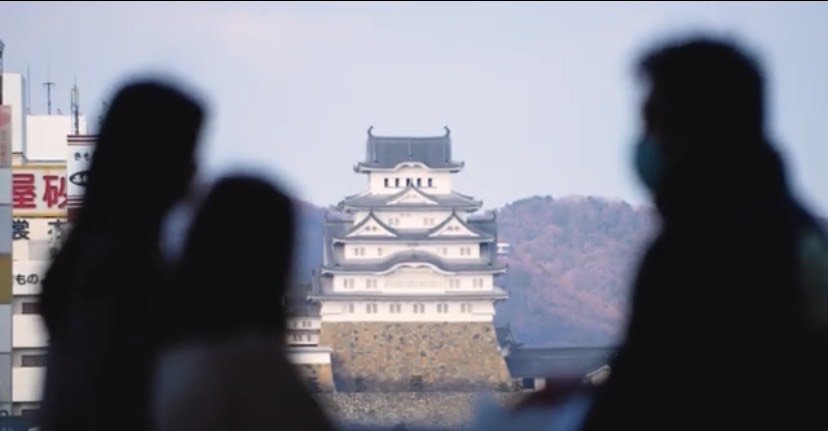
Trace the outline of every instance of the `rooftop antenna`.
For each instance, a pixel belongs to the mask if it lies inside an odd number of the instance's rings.
[[[70,103],[73,126],[73,131],[74,135],[79,135],[79,103],[80,105],[79,91],[75,77],[73,86],[71,92],[71,99]]]
[[[52,88],[53,87],[57,85],[53,82],[49,81],[43,83],[43,86],[46,87],[47,97],[47,114],[50,115],[52,114],[52,100],[51,96]]]
[[[4,48],[5,46],[1,39],[0,41],[0,105],[4,104],[3,103],[3,54]]]

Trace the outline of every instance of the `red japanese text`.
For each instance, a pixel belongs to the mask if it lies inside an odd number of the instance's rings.
[[[29,173],[13,173],[12,184],[12,202],[14,208],[27,209],[35,209],[37,196],[36,191],[35,174]]]

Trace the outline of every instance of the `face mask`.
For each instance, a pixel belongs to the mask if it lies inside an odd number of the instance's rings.
[[[640,140],[635,148],[634,162],[637,175],[647,188],[652,192],[656,190],[663,176],[665,163],[663,154],[659,145],[649,137],[645,135]]]

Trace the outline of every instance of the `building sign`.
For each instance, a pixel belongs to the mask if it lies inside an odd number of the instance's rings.
[[[67,155],[67,198],[69,208],[75,208],[80,207],[88,179],[88,173],[94,151],[97,136],[93,135],[70,135],[67,139],[68,154]]]
[[[28,295],[31,294],[37,294],[40,292],[41,284],[44,278],[49,265],[49,261],[15,261],[13,267],[13,275],[11,280],[13,287],[13,293],[18,294]]]
[[[51,165],[45,166],[31,165],[27,166],[17,166],[12,169],[12,191],[11,196],[14,217],[65,217],[68,199],[67,192],[67,181],[65,167],[58,165]]]
[[[0,168],[7,168],[11,166],[12,160],[12,139],[11,106],[5,105],[0,105]]]
[[[12,219],[11,230],[11,237],[13,241],[13,254],[15,263],[23,261],[36,261],[52,259],[62,245],[68,234],[69,224],[65,218],[16,218]]]

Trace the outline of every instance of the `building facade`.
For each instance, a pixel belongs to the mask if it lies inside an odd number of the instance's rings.
[[[48,340],[40,315],[39,304],[40,284],[53,254],[59,246],[66,231],[69,181],[67,174],[67,135],[86,132],[86,120],[84,116],[52,115],[31,115],[27,107],[26,83],[21,74],[3,74],[4,103],[10,108],[11,120],[9,124],[11,155],[3,158],[12,165],[8,177],[11,220],[8,230],[11,241],[11,294],[8,302],[12,321],[8,326],[10,345],[9,363],[0,362],[0,375],[10,366],[10,389],[11,403],[0,408],[14,416],[32,414],[38,410],[41,398]]]
[[[345,198],[338,206],[339,211],[328,213],[325,221],[323,261],[308,298],[319,307],[320,329],[319,343],[332,349],[333,373],[337,391],[423,391],[472,390],[502,386],[509,383],[508,371],[498,345],[493,323],[496,302],[507,299],[507,293],[495,283],[496,276],[505,272],[507,267],[497,260],[497,233],[495,213],[480,213],[481,201],[453,190],[452,176],[462,171],[464,163],[453,160],[450,132],[447,127],[444,135],[432,137],[382,137],[368,131],[365,160],[355,165],[355,172],[367,175],[368,187],[364,192]]]

